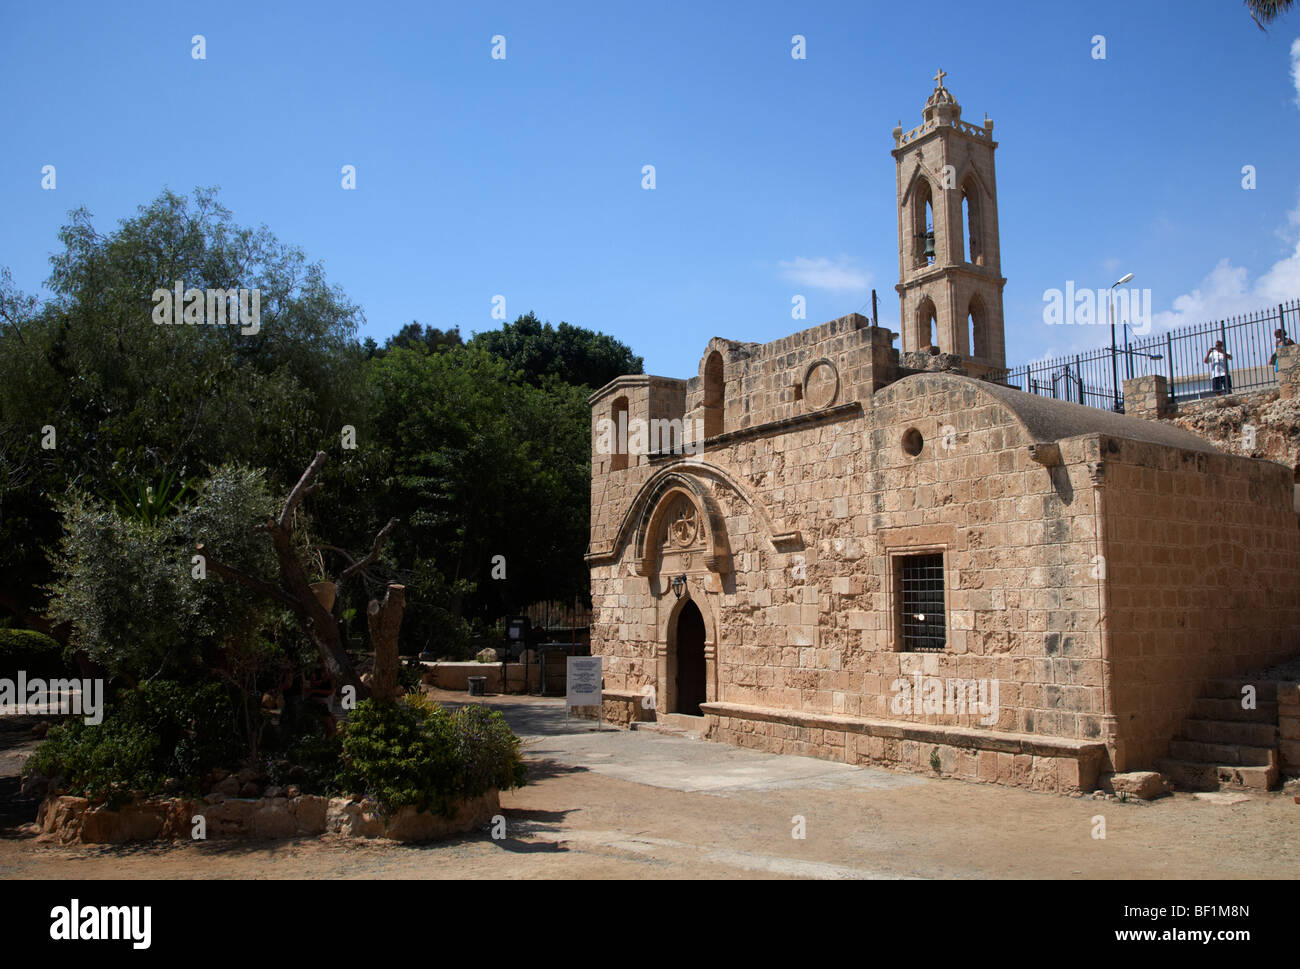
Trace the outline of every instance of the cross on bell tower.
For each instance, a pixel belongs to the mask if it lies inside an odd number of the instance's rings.
[[[977,375],[1006,368],[1002,293],[1006,280],[1001,276],[994,153],[998,143],[992,139],[993,122],[986,118],[982,127],[961,120],[961,108],[943,82],[948,73],[940,69],[934,77],[936,86],[924,106],[922,123],[904,134],[901,124],[894,129],[899,233],[899,284],[902,351],[933,349],[961,356],[968,374]]]

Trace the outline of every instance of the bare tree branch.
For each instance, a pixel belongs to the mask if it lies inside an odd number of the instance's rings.
[[[335,584],[337,590],[341,590],[342,585],[353,575],[365,569],[377,558],[383,544],[391,530],[398,524],[397,518],[391,518],[376,536],[370,552],[364,557],[348,566],[340,575]]]
[[[294,509],[303,496],[316,488],[312,483],[326,459],[326,452],[320,451],[315,456],[287,498],[278,520],[278,526],[282,529],[289,529]]]

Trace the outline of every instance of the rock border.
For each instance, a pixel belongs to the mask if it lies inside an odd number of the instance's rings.
[[[39,809],[35,827],[38,842],[64,844],[122,844],[135,842],[193,840],[196,816],[205,818],[205,839],[285,839],[333,834],[363,840],[384,839],[402,842],[422,842],[442,839],[480,827],[500,811],[498,789],[492,789],[479,797],[462,801],[451,818],[404,806],[386,817],[371,799],[312,796],[257,798],[230,798],[214,794],[203,800],[180,798],[148,798],[131,802],[116,810],[93,804],[86,798],[64,795],[45,798]]]

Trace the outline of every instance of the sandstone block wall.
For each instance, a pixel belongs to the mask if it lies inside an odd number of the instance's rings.
[[[700,376],[684,383],[623,377],[592,397],[594,417],[622,394],[634,413],[683,405],[688,416],[721,398],[726,416],[701,455],[653,455],[592,478],[592,650],[605,656],[606,711],[613,723],[647,718],[638,698],[657,690],[657,709],[673,713],[676,619],[689,602],[704,620],[707,735],[738,744],[860,762],[896,762],[926,770],[932,748],[953,775],[1060,790],[1094,781],[1098,773],[1146,767],[1164,753],[1206,679],[1278,661],[1298,652],[1300,542],[1288,468],[1214,452],[1193,435],[1156,423],[1028,396],[966,377],[901,369],[890,335],[847,318],[762,346],[714,340],[706,352],[724,355],[725,394],[708,398]],[[901,641],[899,579],[903,558],[920,553],[941,555],[946,642],[942,651],[908,652]],[[909,699],[916,684],[928,679],[996,688],[994,715]],[[981,749],[1014,758],[980,763]],[[1158,408],[1159,382],[1149,381],[1150,404]],[[1026,752],[1028,738],[1047,745]]]
[[[1145,766],[1167,753],[1169,741],[1210,679],[1281,661],[1296,654],[1300,612],[1300,528],[1292,508],[1292,473],[1276,463],[1178,451],[1127,441],[1104,441],[1102,498],[1104,513],[1114,707],[1119,727],[1117,771]]]

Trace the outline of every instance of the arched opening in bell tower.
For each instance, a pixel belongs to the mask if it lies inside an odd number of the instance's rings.
[[[962,191],[962,222],[968,242],[965,260],[976,265],[983,265],[984,260],[978,195],[972,183],[967,182]]]
[[[970,300],[967,313],[968,341],[969,357],[976,359],[985,359],[987,355],[986,338],[986,311],[982,300],[977,293]]]
[[[917,310],[916,333],[917,340],[916,345],[917,349],[923,350],[928,347],[938,347],[937,322],[937,310],[932,300],[928,296],[923,298]]]
[[[914,243],[913,264],[915,268],[924,268],[935,263],[934,211],[932,190],[928,179],[922,178],[917,181],[913,213]]]

